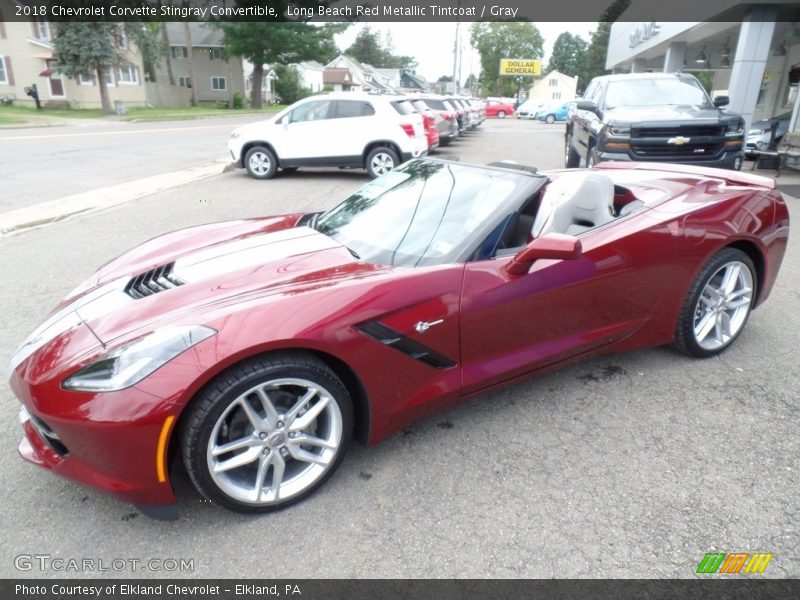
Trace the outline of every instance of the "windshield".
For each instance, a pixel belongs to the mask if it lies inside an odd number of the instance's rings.
[[[687,105],[708,108],[712,106],[708,96],[701,84],[694,78],[677,78],[639,79],[633,79],[614,81],[609,82],[605,100],[606,108],[648,106],[679,105]]]
[[[409,267],[454,262],[467,251],[472,241],[497,220],[503,206],[519,187],[529,185],[524,176],[502,171],[427,160],[414,160],[369,183],[318,219],[314,228],[344,245],[362,260],[384,265]]]

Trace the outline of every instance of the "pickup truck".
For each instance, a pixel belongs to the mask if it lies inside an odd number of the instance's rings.
[[[565,167],[572,168],[580,166],[581,162],[590,167],[596,163],[606,161],[665,162],[740,170],[744,156],[744,119],[739,115],[721,110],[730,103],[727,96],[719,96],[712,101],[700,82],[691,74],[635,73],[603,76],[592,79],[582,99],[575,102],[567,118],[565,138]]]

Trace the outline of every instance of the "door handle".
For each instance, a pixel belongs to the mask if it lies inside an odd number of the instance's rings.
[[[415,326],[415,330],[419,333],[423,333],[427,331],[431,327],[443,323],[445,319],[441,318],[434,321],[427,322],[423,321],[418,322]]]

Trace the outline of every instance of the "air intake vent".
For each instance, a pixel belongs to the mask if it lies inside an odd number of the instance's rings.
[[[360,326],[359,331],[383,344],[401,352],[432,367],[440,369],[452,367],[456,364],[448,358],[388,327],[377,322],[373,322]]]
[[[171,263],[156,268],[135,277],[127,284],[124,290],[126,294],[136,299],[142,298],[180,286],[185,283],[171,273],[175,263]]]

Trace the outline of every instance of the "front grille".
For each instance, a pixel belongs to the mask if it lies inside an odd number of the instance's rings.
[[[31,423],[44,442],[57,454],[62,457],[66,456],[69,452],[68,450],[60,440],[58,436],[43,420],[28,412]]]
[[[682,145],[631,144],[632,153],[638,158],[648,159],[651,158],[688,158],[701,159],[715,156],[722,150],[722,144],[718,143],[690,143]]]
[[[633,138],[640,137],[640,138],[649,137],[669,137],[682,136],[686,137],[697,136],[720,136],[725,134],[725,127],[718,125],[675,125],[673,126],[651,126],[633,127],[631,131]]]
[[[133,298],[138,299],[142,298],[186,284],[172,273],[174,263],[170,263],[156,268],[136,276],[125,287],[124,292]]]

